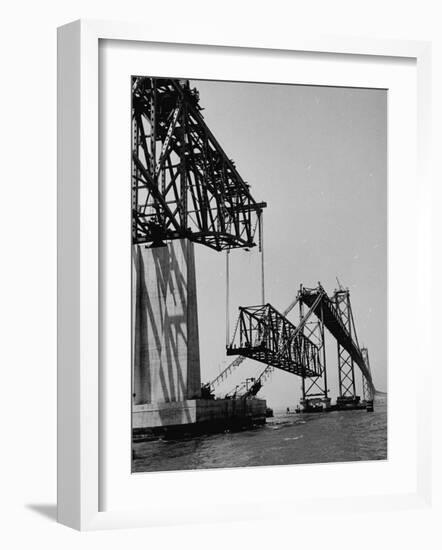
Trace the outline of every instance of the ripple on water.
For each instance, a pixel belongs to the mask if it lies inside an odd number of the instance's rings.
[[[134,443],[133,471],[137,472],[211,468],[228,468],[240,466],[250,466],[316,463],[387,459],[387,404],[384,400],[375,404],[375,410],[372,414],[364,411],[336,411],[329,413],[297,416],[277,415],[263,427],[255,430],[192,437],[181,440],[162,440]]]

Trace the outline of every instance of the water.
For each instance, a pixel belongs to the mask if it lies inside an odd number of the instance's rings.
[[[376,399],[374,413],[368,413],[364,410],[346,411],[336,411],[328,413],[301,414],[288,414],[284,412],[276,412],[274,418],[268,418],[265,426],[247,431],[190,437],[177,440],[167,440],[147,441],[134,443],[135,456],[133,463],[133,472],[184,470],[192,469],[294,464],[379,460],[387,458],[387,398]]]

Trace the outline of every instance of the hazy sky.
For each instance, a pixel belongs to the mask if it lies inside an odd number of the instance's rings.
[[[294,299],[300,283],[313,288],[319,280],[330,295],[337,286],[336,275],[349,290],[360,344],[368,347],[375,386],[386,391],[387,371],[387,91],[376,90],[280,85],[192,81],[191,85],[198,88],[205,121],[251,188],[254,199],[269,203],[264,215],[266,300],[281,311]],[[209,381],[228,363],[225,354],[225,253],[217,253],[203,246],[196,246],[196,260],[202,381]],[[239,306],[260,304],[260,257],[256,248],[250,252],[235,250],[230,254],[231,272],[230,325],[235,326]],[[301,379],[278,369],[260,393],[274,407],[294,406],[299,402]],[[266,366],[248,359],[219,391],[225,393],[246,377],[258,375]],[[334,399],[337,393],[337,361],[336,342],[327,334],[327,356],[330,396]],[[362,389],[358,375],[358,393]]]

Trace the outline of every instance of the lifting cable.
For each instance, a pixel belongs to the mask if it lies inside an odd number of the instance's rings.
[[[265,305],[265,273],[264,250],[263,218],[263,211],[260,211],[258,215],[259,237],[259,250],[261,257],[261,305]],[[230,271],[230,249],[226,249],[226,288],[225,292],[226,308],[226,346],[228,347],[230,343]]]
[[[230,249],[226,249],[226,288],[225,292],[226,308],[226,315],[225,319],[226,325],[226,348],[231,344],[230,339]],[[265,305],[265,275],[264,252],[263,218],[263,212],[261,211],[258,215],[259,235],[259,250],[261,257],[261,304]],[[234,360],[212,383],[224,377],[222,376],[240,364],[246,357],[240,356]],[[239,316],[236,324],[235,331],[232,340],[232,345],[236,334],[239,322]]]
[[[259,250],[261,254],[261,304],[264,305],[265,303],[265,287],[264,264],[264,246],[263,223],[263,211],[260,211],[259,216]]]
[[[226,299],[226,347],[228,347],[230,342],[230,329],[229,316],[230,288],[229,277],[230,273],[229,258],[230,253],[230,249],[226,249],[226,291],[225,295]]]

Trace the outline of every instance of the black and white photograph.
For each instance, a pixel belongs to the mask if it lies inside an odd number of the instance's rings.
[[[132,472],[142,472],[380,460],[387,457],[387,90],[237,82],[207,81],[137,75],[132,77],[131,150],[132,258]]]
[[[303,2],[201,1],[23,2],[5,4],[3,29],[2,144],[2,401],[2,525],[0,545],[4,549],[112,550],[124,547],[160,550],[283,550],[287,547],[428,550],[440,547],[442,503],[439,340],[441,332],[442,164],[439,160],[442,122],[442,40],[438,2],[420,2]]]

